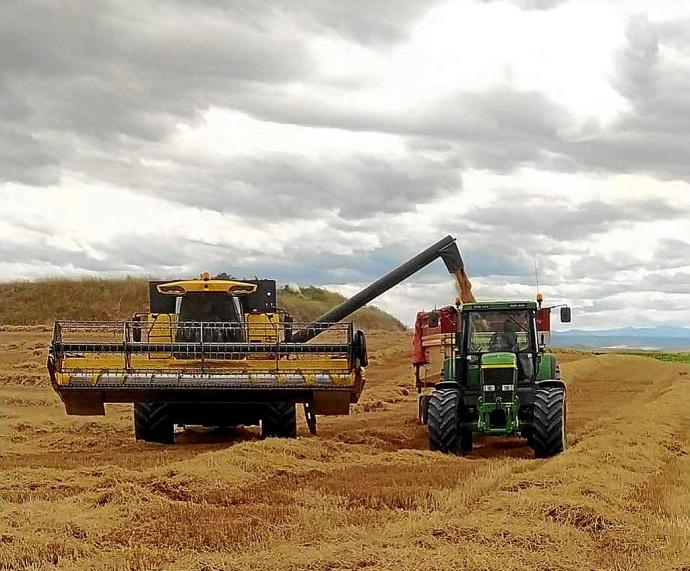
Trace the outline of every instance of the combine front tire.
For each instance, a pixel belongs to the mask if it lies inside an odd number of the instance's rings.
[[[566,448],[566,394],[564,389],[551,387],[536,390],[534,398],[533,425],[530,434],[531,445],[537,458],[546,458],[561,453]]]
[[[166,444],[170,444],[174,443],[174,427],[169,408],[165,403],[136,402],[134,405],[134,418],[135,438],[142,441]]]
[[[462,412],[462,401],[457,390],[449,389],[435,390],[428,400],[427,417],[430,449],[446,453],[463,454],[470,452],[472,448],[472,432],[466,429],[462,429],[460,425]]]
[[[262,437],[270,437],[293,438],[297,437],[296,411],[294,403],[270,403],[265,405],[265,409],[261,421]]]

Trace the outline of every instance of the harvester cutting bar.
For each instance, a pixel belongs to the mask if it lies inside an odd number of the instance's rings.
[[[141,342],[103,343],[69,342],[55,342],[52,347],[55,355],[61,355],[71,353],[177,353],[185,356],[204,355],[228,355],[252,353],[267,353],[285,355],[300,353],[310,353],[347,354],[350,348],[349,344],[310,344],[292,343],[268,344],[254,343],[192,342],[170,343],[145,343]]]
[[[340,389],[350,387],[354,381],[356,359],[360,356],[351,323],[318,324],[330,330],[319,343],[296,343],[290,340],[290,330],[264,323],[195,323],[156,319],[145,322],[56,322],[49,354],[49,368],[53,382],[59,392],[71,388],[79,389],[90,388],[165,389],[278,388],[283,389],[303,387]]]

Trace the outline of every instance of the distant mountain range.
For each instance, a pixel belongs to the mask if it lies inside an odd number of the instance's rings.
[[[558,347],[580,348],[587,349],[610,348],[661,350],[690,350],[690,327],[674,326],[657,326],[655,327],[628,327],[604,330],[581,330],[553,331],[551,341],[551,345]]]

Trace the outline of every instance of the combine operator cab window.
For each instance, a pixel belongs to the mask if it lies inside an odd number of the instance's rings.
[[[179,321],[186,322],[232,322],[236,323],[241,321],[242,312],[237,298],[226,294],[200,293],[190,293],[182,297],[179,314]]]
[[[495,352],[502,351],[519,353],[531,351],[530,334],[530,327],[529,311],[488,311],[474,312],[469,314],[468,341],[468,353],[476,353]]]

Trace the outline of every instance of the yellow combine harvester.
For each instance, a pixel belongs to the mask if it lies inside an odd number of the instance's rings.
[[[296,437],[296,403],[303,403],[309,431],[316,433],[316,415],[349,414],[350,404],[357,402],[363,389],[367,355],[365,335],[344,318],[440,256],[451,273],[464,276],[463,263],[453,237],[448,236],[392,271],[310,324],[296,324],[288,313],[276,307],[276,284],[274,280],[220,280],[203,273],[200,279],[149,283],[150,312],[137,314],[129,321],[56,321],[47,364],[52,383],[70,415],[105,415],[104,403],[133,403],[136,439],[165,443],[174,442],[174,424],[214,426],[261,425],[263,436]]]

